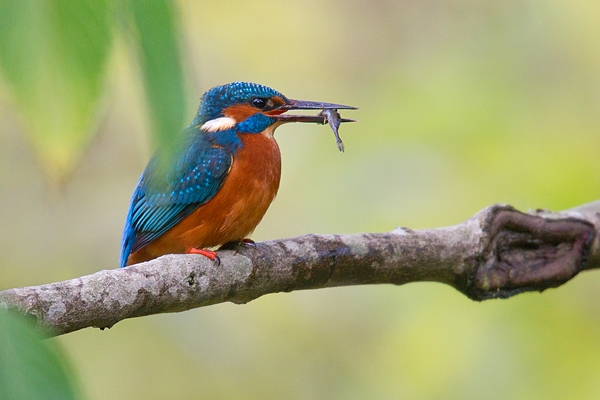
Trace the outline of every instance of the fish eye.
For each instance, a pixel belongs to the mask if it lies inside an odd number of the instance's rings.
[[[262,109],[266,107],[267,103],[266,99],[257,97],[252,100],[252,105],[257,108]]]

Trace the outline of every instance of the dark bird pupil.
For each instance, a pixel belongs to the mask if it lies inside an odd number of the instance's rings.
[[[254,106],[261,109],[265,107],[267,103],[265,99],[261,98],[256,98],[252,100],[253,107]]]

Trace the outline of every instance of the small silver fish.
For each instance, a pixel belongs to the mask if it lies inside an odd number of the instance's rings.
[[[339,127],[342,122],[355,122],[354,120],[348,119],[343,119],[338,112],[337,109],[330,108],[326,108],[321,111],[317,116],[323,116],[324,120],[323,125],[328,122],[335,136],[337,145],[340,152],[344,152],[344,145],[339,135],[338,131]]]
[[[302,107],[298,107],[296,108],[319,109],[316,106],[320,105],[322,108],[319,114],[310,116],[308,115],[286,114],[279,114],[273,117],[280,121],[289,122],[309,122],[324,125],[328,123],[333,131],[335,136],[338,148],[342,152],[344,152],[344,145],[340,137],[338,132],[340,124],[346,122],[358,122],[352,119],[342,118],[338,112],[338,108],[333,108],[337,106],[342,109],[356,110],[356,107],[325,103],[316,103],[304,102]],[[295,109],[292,106],[288,108]]]

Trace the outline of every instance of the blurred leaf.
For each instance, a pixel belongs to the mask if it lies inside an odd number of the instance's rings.
[[[79,397],[74,389],[62,356],[53,342],[43,340],[43,335],[28,321],[23,316],[4,310],[0,310],[0,399],[74,399]]]
[[[173,137],[183,128],[186,109],[183,84],[183,79],[175,17],[175,11],[171,2],[165,1],[154,1],[132,0],[130,4],[133,17],[133,22],[137,32],[139,58],[143,74],[143,79],[150,116],[154,141],[160,147],[168,149],[173,142]]]
[[[91,127],[102,85],[104,72],[111,40],[107,4],[101,0],[86,0],[82,1],[56,0],[39,1],[31,0],[0,0],[0,68],[14,96],[16,104],[25,120],[30,141],[37,153],[43,167],[50,177],[58,181],[64,178],[74,167],[92,136]]]

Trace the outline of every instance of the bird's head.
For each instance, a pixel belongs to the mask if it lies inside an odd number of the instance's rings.
[[[203,95],[200,108],[193,124],[206,132],[216,132],[224,130],[229,130],[236,127],[239,132],[246,133],[258,133],[272,125],[278,125],[288,122],[301,122],[324,123],[324,116],[310,115],[283,115],[287,110],[357,109],[354,107],[330,103],[296,100],[290,99],[278,92],[266,86],[247,82],[235,82],[212,88]],[[343,123],[351,120],[342,120]]]

